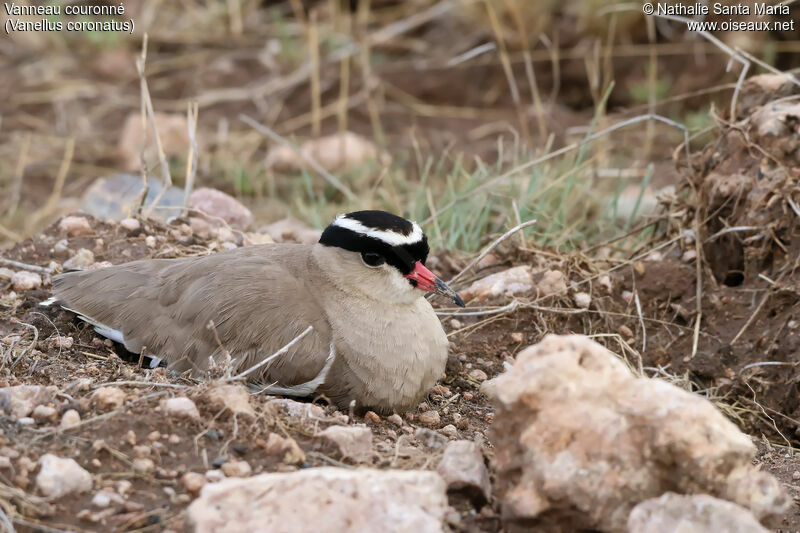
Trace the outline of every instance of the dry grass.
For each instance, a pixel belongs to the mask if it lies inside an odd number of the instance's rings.
[[[192,1],[129,12],[138,23],[135,36],[31,34],[6,46],[9,51],[8,108],[1,108],[0,154],[13,154],[10,167],[0,166],[0,185],[10,193],[0,221],[0,235],[10,241],[31,233],[68,205],[63,199],[76,197],[94,177],[114,173],[120,124],[125,115],[142,107],[152,130],[154,112],[182,113],[195,101],[199,112],[190,114],[192,151],[165,156],[162,148],[144,169],[192,189],[194,182],[230,189],[252,204],[261,220],[272,220],[290,212],[319,226],[334,212],[371,205],[427,217],[436,210],[438,245],[477,250],[485,233],[499,232],[545,210],[542,221],[553,233],[571,231],[575,238],[541,238],[574,246],[587,242],[579,227],[601,224],[617,185],[602,181],[606,201],[588,210],[593,216],[568,228],[562,221],[570,209],[552,206],[580,186],[588,193],[575,204],[597,197],[597,167],[644,168],[649,153],[632,157],[620,149],[635,133],[598,140],[584,159],[586,168],[568,160],[516,181],[485,205],[468,202],[459,216],[449,216],[442,205],[471,192],[475,184],[529,159],[552,153],[564,140],[548,118],[567,83],[565,67],[578,58],[585,63],[585,78],[597,109],[596,130],[626,117],[609,117],[602,100],[614,81],[614,63],[642,56],[649,65],[647,114],[652,117],[665,102],[656,101],[656,78],[664,69],[661,60],[679,54],[716,53],[699,43],[654,40],[655,28],[640,36],[641,14],[582,0],[570,4],[585,42],[576,41],[577,35],[559,34],[557,2],[532,6],[517,0],[474,2],[450,0],[386,5],[377,1],[351,13],[341,1],[322,2],[306,14],[299,2],[283,2],[265,10],[256,1],[219,1],[204,5]],[[263,155],[278,139],[295,144],[295,138],[348,129],[362,130],[396,157],[389,168],[366,168],[354,175],[288,176],[276,175],[263,167]],[[490,75],[473,89],[460,86],[449,102],[420,96],[397,84],[398,74],[426,80],[454,76],[460,79],[471,69],[484,69]],[[441,156],[438,127],[413,131],[409,141],[409,126],[420,120],[456,120],[442,131],[454,147],[450,156]],[[35,77],[25,66],[25,50],[50,49],[39,61],[53,73],[47,80]],[[546,185],[553,173],[566,174],[580,167],[546,203],[531,192]],[[276,135],[266,140],[234,118],[242,111]],[[476,210],[481,221],[458,238],[446,238]],[[143,45],[148,46],[146,78],[133,67]],[[648,147],[662,131],[649,119],[644,125]],[[64,66],[80,61],[86,76],[74,81]],[[101,63],[112,59],[121,65],[110,80]],[[480,160],[458,158],[466,150],[482,155]],[[453,39],[427,39],[433,33],[449,32]],[[789,51],[795,43],[778,42],[776,48]],[[20,217],[20,203],[35,216]],[[234,45],[227,50],[217,43],[229,41]],[[53,46],[69,39],[71,47]],[[504,139],[502,149],[491,137]],[[144,71],[144,54],[137,65]],[[461,134],[467,120],[469,135]]]

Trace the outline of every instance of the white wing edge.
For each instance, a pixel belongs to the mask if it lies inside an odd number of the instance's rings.
[[[261,389],[259,389],[259,393],[272,394],[276,395],[300,397],[307,397],[312,395],[320,385],[324,383],[328,373],[335,359],[335,346],[331,342],[330,347],[329,354],[323,367],[314,379],[291,387],[285,387],[274,385]]]

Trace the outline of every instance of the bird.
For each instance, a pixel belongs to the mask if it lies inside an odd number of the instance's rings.
[[[401,413],[416,407],[444,372],[449,344],[442,325],[425,295],[432,292],[465,307],[459,295],[425,266],[429,253],[428,239],[418,223],[385,211],[365,210],[338,215],[314,244],[272,243],[228,250],[206,256],[140,260],[95,270],[66,272],[53,278],[53,296],[44,305],[57,305],[78,315],[101,335],[123,345],[128,351],[165,361],[169,369],[201,378],[212,368],[227,364],[233,373],[246,374],[249,383],[265,393],[292,397],[325,398],[341,409],[356,407],[360,412]],[[269,358],[294,340],[289,349]]]

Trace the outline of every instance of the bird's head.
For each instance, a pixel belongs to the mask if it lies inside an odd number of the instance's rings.
[[[457,293],[425,267],[429,249],[426,236],[418,224],[384,211],[366,210],[340,215],[323,231],[319,242],[328,253],[336,255],[337,261],[331,273],[339,283],[368,294],[373,297],[396,303],[409,302],[421,297],[424,292],[432,292],[446,297],[462,307],[465,305]]]

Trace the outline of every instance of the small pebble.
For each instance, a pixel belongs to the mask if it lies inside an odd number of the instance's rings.
[[[364,417],[365,421],[375,424],[380,424],[381,420],[380,416],[376,413],[375,412],[370,410],[365,413]]]
[[[69,251],[68,242],[66,239],[62,239],[55,244],[52,251],[56,254],[64,254]]]
[[[121,227],[129,232],[134,232],[140,229],[141,225],[137,219],[133,218],[125,218],[119,222],[120,227]]]
[[[573,300],[575,304],[578,308],[585,309],[589,308],[591,304],[591,297],[588,293],[584,292],[578,292],[573,295]]]
[[[42,423],[50,423],[55,421],[57,417],[57,411],[54,407],[43,405],[38,405],[33,411],[32,416],[37,422]]]
[[[164,400],[160,403],[161,408],[166,415],[170,416],[194,419],[199,419],[200,415],[195,403],[190,399],[186,397],[175,397]]]
[[[66,270],[75,269],[85,269],[95,262],[95,257],[93,252],[85,248],[81,248],[71,258],[64,262],[64,267]]]
[[[486,373],[482,370],[480,369],[474,369],[469,372],[469,376],[480,382],[482,382],[489,378],[488,377]]]
[[[106,410],[112,410],[121,407],[127,398],[127,394],[121,388],[106,386],[98,389],[92,394],[92,403]]]
[[[92,499],[92,505],[99,508],[104,508],[109,506],[111,502],[111,497],[108,493],[104,491],[99,491]]]
[[[191,493],[195,494],[199,493],[202,488],[207,482],[206,476],[195,472],[188,472],[182,476],[181,480],[186,490]]]
[[[516,343],[521,343],[524,341],[524,337],[523,333],[519,332],[512,332],[511,335],[511,340]]]
[[[69,336],[56,336],[53,340],[54,347],[60,349],[70,349],[74,346],[74,341],[73,337]]]
[[[450,390],[447,386],[439,384],[437,384],[432,388],[430,392],[433,394],[436,394],[448,397],[451,395]]]
[[[20,457],[20,452],[16,449],[4,446],[0,450],[0,456],[7,457],[11,459],[16,459]]]
[[[150,446],[144,445],[138,445],[133,448],[134,455],[139,458],[145,458],[150,456],[152,450]]]
[[[456,427],[452,424],[448,424],[439,430],[440,433],[452,439],[458,438],[458,431]]]
[[[432,410],[423,412],[418,415],[419,422],[425,425],[430,426],[436,426],[440,424],[441,420],[440,416],[438,412],[439,411]]]
[[[67,234],[69,236],[74,236],[89,235],[93,232],[88,220],[84,217],[78,216],[67,216],[60,221],[58,225],[60,231]]]
[[[248,462],[241,460],[237,461],[230,461],[223,464],[221,469],[227,477],[248,477],[253,472]]]
[[[455,330],[460,329],[462,328],[463,324],[458,319],[452,318],[449,322],[451,328]]]
[[[792,479],[796,481],[800,481],[800,471],[794,471],[792,477]]]
[[[224,243],[235,243],[237,239],[236,234],[228,228],[224,227],[220,227],[217,231],[217,239]]]
[[[403,426],[403,420],[402,418],[399,414],[395,413],[387,417],[387,420],[396,426],[400,427]]]
[[[142,472],[148,472],[152,471],[155,467],[154,463],[151,459],[147,458],[137,458],[132,461],[132,466],[135,471]]]
[[[70,409],[65,411],[61,418],[60,427],[62,429],[66,429],[77,426],[81,421],[80,415],[75,409]]]
[[[208,482],[217,482],[225,479],[225,474],[220,470],[216,469],[214,470],[210,470],[205,473],[205,477]]]
[[[145,242],[146,246],[152,249],[156,248],[157,244],[156,239],[154,236],[150,235],[145,238]]]
[[[624,301],[628,304],[632,303],[634,298],[633,293],[627,290],[622,292],[622,297]]]
[[[118,494],[124,497],[131,491],[132,487],[132,483],[128,480],[122,480],[117,483],[116,490]]]

